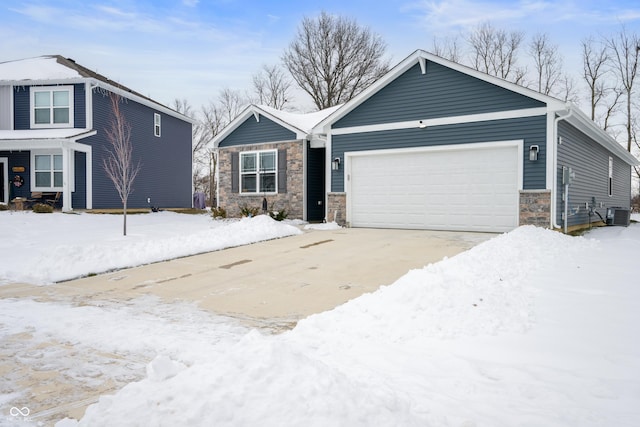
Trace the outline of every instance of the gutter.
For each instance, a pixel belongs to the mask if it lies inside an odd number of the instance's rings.
[[[553,196],[551,201],[552,207],[552,216],[551,220],[553,229],[559,229],[563,227],[557,223],[557,182],[558,166],[557,162],[558,138],[558,125],[559,121],[567,119],[573,115],[574,111],[572,104],[566,104],[568,113],[563,116],[556,117],[554,120],[553,133],[553,157],[554,155],[553,164],[553,187],[554,191],[552,192]]]

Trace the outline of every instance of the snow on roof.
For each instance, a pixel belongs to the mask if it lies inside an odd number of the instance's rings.
[[[91,129],[66,128],[62,129],[51,129],[17,130],[0,130],[0,141],[7,140],[15,141],[16,140],[28,140],[51,139],[73,139],[87,133],[91,132]]]
[[[53,56],[43,56],[39,57],[4,62],[0,63],[0,81],[42,80],[57,80],[74,79],[82,77],[79,72],[58,62],[57,58]]]
[[[341,104],[336,106],[327,108],[322,110],[310,113],[296,113],[278,110],[274,108],[263,105],[257,105],[258,108],[291,125],[307,133],[310,133],[314,126],[323,120],[343,105]]]

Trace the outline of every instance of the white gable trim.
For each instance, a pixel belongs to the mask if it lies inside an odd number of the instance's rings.
[[[547,115],[547,109],[544,107],[535,108],[497,112],[479,114],[455,116],[432,119],[417,120],[398,122],[340,128],[330,130],[332,135],[339,135],[368,132],[416,128],[426,128],[436,126],[466,123],[470,123],[497,120],[528,117]]]
[[[249,118],[252,117],[259,123],[259,116],[261,115],[296,134],[296,139],[306,139],[308,136],[307,132],[292,125],[286,122],[274,115],[260,108],[259,106],[253,104],[248,106],[217,135],[212,140],[213,146],[217,148],[220,142],[230,135],[232,133],[243,123]]]
[[[425,66],[424,73],[426,73],[426,61],[431,61],[452,69],[511,91],[547,104],[550,109],[562,109],[565,103],[557,99],[524,87],[473,69],[468,67],[445,59],[422,50],[417,50],[394,67],[386,74],[342,107],[315,126],[312,133],[325,133],[329,132],[329,127],[357,107],[362,103],[412,67],[419,63],[425,62]]]

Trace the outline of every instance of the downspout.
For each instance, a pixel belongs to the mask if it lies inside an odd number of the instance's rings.
[[[557,176],[558,166],[557,162],[558,140],[558,125],[559,121],[567,119],[573,115],[573,107],[570,103],[566,104],[568,112],[566,115],[558,117],[554,119],[553,134],[553,141],[552,139],[553,147],[554,158],[553,173],[553,188],[557,190]],[[563,228],[557,222],[557,191],[554,191],[554,196],[551,201],[553,205],[552,214],[552,227],[555,229]],[[567,201],[567,195],[565,192],[565,206]],[[565,214],[565,222],[567,221],[567,217]]]

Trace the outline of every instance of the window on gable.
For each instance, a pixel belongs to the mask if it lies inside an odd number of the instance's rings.
[[[30,113],[31,119],[31,128],[37,128],[66,127],[73,127],[73,86],[55,86],[53,87],[31,87],[31,109]]]
[[[35,154],[33,157],[33,168],[34,172],[35,189],[40,190],[61,190],[63,185],[63,162],[61,154]]]
[[[240,153],[240,193],[276,193],[277,171],[277,150],[270,150],[264,151],[246,152]]]
[[[609,196],[613,196],[613,158],[609,156],[609,161],[608,166],[609,164],[608,175],[608,194]]]
[[[161,115],[157,113],[154,113],[154,134],[156,137],[160,137],[161,135]]]

